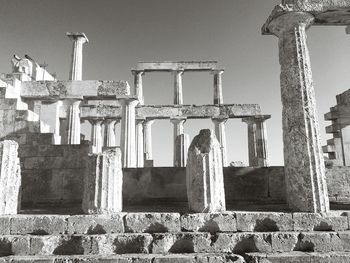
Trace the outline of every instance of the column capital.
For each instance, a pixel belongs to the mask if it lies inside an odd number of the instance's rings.
[[[288,32],[298,27],[302,27],[306,29],[310,27],[314,22],[315,18],[312,14],[305,12],[287,12],[283,14],[278,16],[273,17],[266,23],[264,27],[266,31],[273,34],[278,37],[282,35],[284,32]]]
[[[139,101],[137,97],[124,97],[126,98],[122,98],[118,100],[120,102],[121,106],[125,105],[126,106],[130,105],[131,106],[137,106],[139,103]]]
[[[136,124],[142,124],[147,120],[145,119],[136,119],[135,122],[136,120]]]
[[[104,119],[102,118],[89,118],[88,120],[90,124],[94,125],[98,125],[102,124],[103,121],[104,123]]]
[[[212,121],[215,123],[227,123],[225,122],[229,119],[227,118],[226,118],[220,117],[222,118],[219,117],[215,117],[217,118],[212,118]]]
[[[242,122],[244,122],[248,124],[252,123],[256,124],[254,123],[260,123],[265,121],[271,118],[271,115],[255,115],[257,116],[252,116],[244,118],[242,118]]]
[[[141,75],[141,76],[145,74],[144,70],[142,70],[132,69],[131,71],[132,75]]]
[[[171,123],[176,124],[183,123],[187,121],[187,118],[180,117],[178,118],[171,118],[170,121]]]
[[[183,69],[175,69],[171,71],[173,73],[171,74],[177,75],[181,75],[185,72],[184,71]]]
[[[225,70],[223,69],[212,69],[211,72],[212,75],[222,75],[223,74]]]
[[[68,38],[72,40],[73,41],[80,41],[84,43],[88,43],[89,41],[86,35],[84,34],[86,33],[80,32],[67,32],[66,34]]]
[[[152,119],[148,119],[148,118],[144,120],[143,125],[146,126],[151,126],[154,122],[156,120]]]
[[[103,122],[105,125],[114,125],[117,120],[115,119],[107,118],[109,119],[104,119]]]

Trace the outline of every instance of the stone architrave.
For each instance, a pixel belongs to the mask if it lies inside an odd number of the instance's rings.
[[[320,140],[320,131],[318,121],[312,76],[310,59],[306,39],[306,29],[314,22],[314,18],[312,14],[301,12],[288,12],[269,20],[267,27],[269,31],[279,38],[279,57],[281,68],[281,93],[283,110],[282,114],[285,170],[286,192],[288,206],[294,211],[309,212],[329,212],[329,207],[328,192],[325,177],[325,170],[323,154],[321,149]]]
[[[120,212],[122,211],[122,188],[123,182],[122,165],[120,148],[116,147],[108,148],[101,153],[97,154],[90,154],[89,161],[85,175],[83,200],[82,207],[84,212],[90,214],[104,214]]]
[[[17,214],[20,208],[20,199],[21,177],[20,162],[18,156],[18,146],[17,142],[13,141],[7,140],[0,142],[0,156],[1,160],[0,183],[0,215],[9,214]]]
[[[175,141],[175,147],[174,166],[177,167],[186,167],[187,161],[188,148],[190,143],[190,138],[188,134],[182,134],[178,135]]]
[[[186,169],[186,181],[188,202],[190,210],[196,212],[218,212],[225,211],[225,198],[223,174],[222,155],[220,144],[216,138],[214,130],[204,129],[193,139],[188,151],[188,157]]]
[[[80,144],[81,136],[81,132],[80,111],[80,105],[81,101],[79,100],[74,100],[68,107],[68,112],[66,130],[67,128],[67,144]]]
[[[85,34],[81,32],[71,33],[73,32],[67,32],[66,34],[73,42],[72,56],[71,67],[70,71],[69,80],[82,80],[82,70],[83,50],[83,45],[84,43],[88,43],[88,40]]]

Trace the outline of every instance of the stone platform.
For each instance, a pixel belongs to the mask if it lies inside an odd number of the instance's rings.
[[[209,262],[290,262],[291,258],[296,262],[350,262],[350,232],[349,223],[350,211],[333,211],[327,214],[292,213],[282,212],[252,212],[228,211],[223,213],[197,213],[193,214],[167,213],[117,213],[113,215],[59,215],[25,214],[0,217],[0,262]]]

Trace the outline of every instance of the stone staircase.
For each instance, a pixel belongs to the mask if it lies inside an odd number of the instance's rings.
[[[338,262],[350,262],[350,246],[349,213],[337,211],[326,215],[301,213],[253,212],[229,212],[209,214],[149,213],[119,213],[112,215],[26,215],[4,216],[0,217],[0,262],[209,262]]]

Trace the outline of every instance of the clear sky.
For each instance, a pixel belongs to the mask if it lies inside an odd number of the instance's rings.
[[[264,114],[272,114],[272,119],[267,122],[270,158],[273,165],[283,165],[280,89],[277,38],[273,36],[261,36],[260,29],[278,0],[100,0],[0,0],[0,72],[11,72],[10,59],[14,53],[22,57],[26,53],[41,63],[47,62],[49,72],[56,72],[58,79],[68,79],[71,50],[71,43],[65,35],[67,31],[84,31],[91,42],[84,46],[84,58],[83,79],[127,79],[132,87],[133,80],[130,70],[139,61],[188,60],[217,60],[225,70],[223,77],[224,103],[257,103],[261,105]],[[328,137],[323,128],[330,123],[323,121],[323,114],[329,111],[329,107],[335,105],[335,96],[350,87],[350,36],[346,35],[344,27],[313,27],[308,31],[308,35],[323,145]],[[213,92],[213,81],[210,73],[187,73],[183,75],[184,104],[208,104],[212,102]],[[173,96],[173,79],[170,73],[149,73],[144,76],[145,104],[171,104]],[[156,121],[153,127],[153,145],[155,164],[163,166],[172,165],[172,124],[168,121]],[[239,160],[247,162],[247,138],[246,125],[238,119],[227,121],[228,161]],[[202,128],[212,127],[211,121],[188,120],[185,125],[185,130],[192,138]]]

